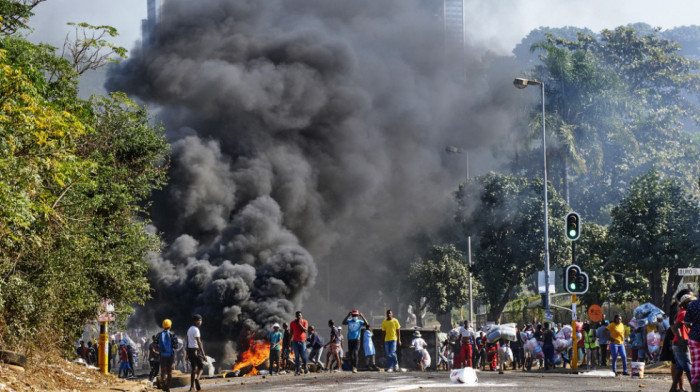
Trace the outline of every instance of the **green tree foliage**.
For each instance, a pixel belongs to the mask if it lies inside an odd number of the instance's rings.
[[[640,298],[649,298],[655,305],[665,309],[670,305],[672,297],[680,281],[677,268],[695,266],[699,263],[700,247],[700,209],[697,198],[692,198],[686,194],[676,179],[663,179],[660,170],[653,169],[634,180],[619,206],[613,208],[610,235],[614,250],[612,254],[613,260],[617,267],[628,276],[640,276],[646,278],[647,284],[627,285],[620,288]]]
[[[29,18],[33,15],[32,9],[45,0],[8,0],[0,2],[0,33],[7,34],[12,34],[19,30],[27,28],[26,23]]]
[[[460,306],[468,301],[468,281],[469,273],[463,253],[453,245],[434,245],[430,249],[424,259],[420,259],[409,266],[408,283],[412,302],[417,309],[416,315],[420,315],[424,307],[438,315],[449,313],[452,308]],[[443,329],[451,327],[440,325]],[[421,325],[420,319],[417,324]]]
[[[128,313],[134,303],[142,303],[148,296],[146,252],[159,250],[159,238],[145,229],[148,222],[144,204],[151,191],[161,187],[165,181],[167,144],[160,128],[152,126],[146,111],[119,93],[86,101],[77,98],[77,75],[70,62],[54,55],[51,47],[33,44],[13,36],[3,35],[0,41],[0,345],[28,352],[41,338],[69,345],[86,322],[96,318],[100,300],[107,297],[112,299],[120,314]],[[0,8],[7,6],[14,1],[0,1]]]
[[[544,268],[543,185],[541,180],[534,180],[506,175],[491,173],[461,185],[456,195],[460,208],[457,218],[461,224],[466,235],[472,235],[476,240],[476,259],[473,269],[474,274],[480,281],[490,306],[489,320],[498,321],[505,306],[510,301],[515,289],[524,282],[526,278]],[[551,266],[568,264],[570,257],[569,245],[564,236],[564,218],[569,209],[559,194],[549,186],[549,245]]]
[[[697,101],[700,84],[696,74],[700,63],[680,55],[678,44],[661,36],[655,28],[643,34],[630,27],[620,27],[613,30],[604,30],[597,36],[580,32],[575,39],[547,35],[545,41],[533,45],[532,49],[540,53],[542,64],[533,69],[532,76],[544,81],[547,88],[548,157],[550,161],[550,177],[554,185],[566,196],[570,182],[568,176],[574,175],[575,187],[570,193],[570,203],[589,220],[604,224],[609,223],[609,210],[620,200],[631,181],[654,165],[665,174],[678,178],[686,189],[697,191],[699,148],[697,141],[686,130],[691,126],[696,128],[700,112]],[[533,110],[532,133],[536,137],[540,122],[538,110]],[[533,161],[526,158],[516,164],[530,163],[530,175],[540,169]],[[532,136],[523,142],[526,148],[532,145]]]

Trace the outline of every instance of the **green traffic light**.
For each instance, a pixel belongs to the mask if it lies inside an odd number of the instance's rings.
[[[576,237],[576,231],[572,229],[573,230],[569,230],[569,237],[573,238]]]
[[[577,287],[576,283],[572,282],[573,283],[569,283],[569,286],[570,290],[576,290],[577,288]]]

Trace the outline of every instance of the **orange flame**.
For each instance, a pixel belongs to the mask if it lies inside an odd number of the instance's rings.
[[[251,339],[249,349],[239,355],[241,360],[235,365],[232,371],[235,371],[252,365],[252,369],[244,376],[250,376],[259,374],[256,367],[262,364],[269,358],[270,344],[264,341],[255,341]]]

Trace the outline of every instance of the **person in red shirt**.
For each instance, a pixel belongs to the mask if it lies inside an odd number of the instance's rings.
[[[692,292],[681,297],[679,308],[674,324],[671,327],[674,337],[672,341],[672,350],[676,365],[675,372],[672,373],[673,386],[679,385],[678,390],[682,390],[682,383],[683,373],[685,372],[690,381],[690,374],[691,360],[688,345],[688,338],[689,328],[685,325],[683,320],[686,315],[687,307],[690,303],[696,299]]]
[[[294,351],[296,370],[295,375],[301,374],[302,369],[305,374],[308,373],[307,365],[306,334],[308,326],[307,321],[302,318],[302,313],[298,310],[296,313],[296,318],[290,322],[290,329],[292,333],[292,346]],[[301,366],[303,361],[303,367]]]

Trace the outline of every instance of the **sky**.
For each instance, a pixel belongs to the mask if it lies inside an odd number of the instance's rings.
[[[631,23],[642,22],[668,29],[675,27],[700,23],[700,2],[693,0],[593,0],[581,1],[559,0],[465,0],[467,39],[470,43],[489,46],[497,54],[510,54],[514,46],[532,30],[542,26],[553,27],[573,26],[586,27],[597,32],[604,28],[610,28]],[[66,22],[87,22],[94,25],[106,24],[116,27],[120,33],[117,43],[129,49],[141,37],[141,20],[146,16],[146,0],[48,0],[35,8],[36,14],[29,24],[36,29],[31,36],[32,40],[46,42],[57,46],[61,45],[68,31]]]

